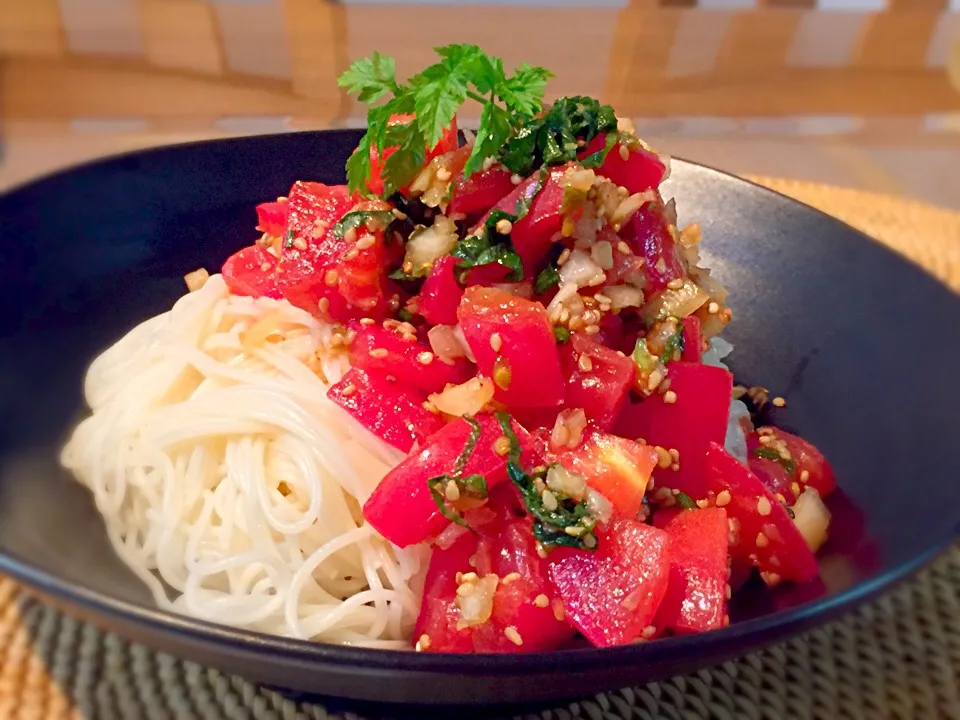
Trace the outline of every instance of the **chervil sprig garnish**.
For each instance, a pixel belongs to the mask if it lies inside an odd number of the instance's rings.
[[[366,192],[366,182],[371,173],[370,151],[373,147],[382,158],[386,148],[395,148],[382,169],[385,197],[411,182],[423,165],[426,149],[435,146],[461,106],[469,97],[482,105],[476,142],[464,168],[466,177],[482,167],[485,158],[495,156],[517,127],[540,113],[545,86],[552,73],[541,67],[520,65],[511,77],[505,74],[502,59],[485,54],[477,45],[455,44],[435,49],[441,60],[413,76],[404,85],[396,80],[394,59],[375,52],[371,57],[356,61],[338,80],[338,84],[357,96],[360,101],[369,104],[388,98],[383,104],[370,107],[367,114],[368,130],[346,165],[350,190]],[[415,119],[388,124],[392,115],[412,115]]]

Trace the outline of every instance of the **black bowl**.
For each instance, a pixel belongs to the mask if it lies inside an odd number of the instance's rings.
[[[751,587],[738,598],[731,627],[714,633],[607,650],[579,649],[535,655],[450,656],[355,649],[297,641],[232,629],[158,611],[143,585],[115,558],[90,496],[58,466],[58,449],[83,411],[82,375],[90,359],[139,320],[167,309],[184,290],[182,274],[197,267],[217,268],[228,254],[255,238],[255,203],[284,193],[295,178],[340,183],[344,161],[359,137],[356,132],[323,132],[223,140],[147,150],[88,164],[21,187],[0,199],[0,237],[3,251],[0,328],[0,568],[66,609],[141,642],[265,683],[341,697],[390,702],[475,703],[533,701],[581,695],[685,672],[758,648],[831,618],[917,569],[956,535],[960,521],[960,485],[957,481],[955,413],[960,406],[960,387],[954,380],[960,360],[960,301],[918,268],[827,215],[740,179],[678,160],[669,183],[683,222],[702,221],[706,259],[729,288],[736,317],[726,336],[737,346],[731,362],[740,381],[766,385],[790,400],[774,420],[807,436],[832,460],[844,493],[831,504],[836,518],[831,542],[822,555],[819,581],[770,593]]]

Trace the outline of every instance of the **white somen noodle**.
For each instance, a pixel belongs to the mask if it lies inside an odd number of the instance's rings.
[[[220,275],[215,275],[165,313],[141,324],[96,359],[86,377],[85,394],[93,413],[78,426],[61,459],[92,492],[118,555],[143,579],[161,605],[205,619],[286,636],[375,647],[407,647],[418,609],[426,548],[397,549],[379,536],[362,518],[361,506],[380,480],[403,456],[365,431],[326,397],[326,389],[346,370],[346,360],[328,351],[333,328],[283,300],[230,296]]]

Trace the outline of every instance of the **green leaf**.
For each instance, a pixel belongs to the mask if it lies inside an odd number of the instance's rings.
[[[427,479],[427,486],[435,503],[445,517],[462,526],[472,530],[457,509],[448,505],[445,493],[447,485],[452,481],[457,487],[461,496],[466,496],[477,499],[485,499],[488,495],[488,488],[484,476],[477,474],[472,474],[462,478],[463,472],[470,457],[474,451],[482,433],[482,428],[478,421],[468,415],[462,418],[469,424],[471,429],[463,449],[454,462],[451,473]]]
[[[384,185],[384,195],[388,197],[407,185],[412,181],[423,168],[426,151],[421,136],[418,132],[410,135],[407,141],[388,157],[384,165],[383,175]]]
[[[346,88],[349,93],[357,94],[359,102],[368,103],[374,102],[388,92],[400,92],[395,79],[395,62],[392,57],[383,55],[375,51],[370,58],[364,58],[356,61],[339,77],[337,82],[340,87]]]
[[[349,230],[358,228],[372,222],[378,224],[382,229],[386,229],[392,223],[397,219],[391,210],[357,210],[346,213],[334,226],[332,230],[335,238],[339,239],[343,237]]]
[[[466,99],[469,81],[482,67],[482,59],[487,57],[478,46],[469,44],[454,44],[434,49],[441,58],[441,62],[430,66],[412,79],[416,108],[417,124],[426,142],[426,147],[433,148],[451,122],[457,111]]]
[[[583,167],[588,168],[596,168],[602,166],[605,161],[607,156],[616,144],[619,139],[619,133],[615,132],[608,132],[606,136],[604,147],[582,158],[580,162]]]
[[[554,326],[553,330],[556,341],[561,344],[564,344],[569,341],[571,334],[567,328],[559,326]]]
[[[283,245],[284,248],[289,248],[293,247],[295,236],[294,229],[288,229],[285,234],[285,239]]]
[[[523,64],[516,69],[515,74],[497,87],[497,94],[512,112],[531,117],[542,110],[542,100],[548,79],[554,77],[553,73],[542,67]]]
[[[488,103],[483,107],[477,132],[476,141],[472,151],[464,167],[464,176],[468,177],[481,168],[486,157],[495,157],[501,147],[511,135],[511,119],[507,111],[492,103]]]
[[[560,283],[560,273],[554,265],[549,265],[542,271],[538,275],[536,279],[534,288],[535,294],[543,294],[551,288]]]
[[[346,162],[346,169],[348,186],[351,191],[369,195],[367,183],[371,173],[370,150],[370,131],[362,138],[358,147]]]

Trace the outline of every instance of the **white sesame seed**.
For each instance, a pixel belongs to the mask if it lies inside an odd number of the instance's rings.
[[[587,335],[594,335],[599,333],[600,329],[599,325],[590,325],[585,328],[584,331]]]
[[[622,254],[627,255],[632,255],[632,250],[629,245],[626,241],[622,240],[618,242],[617,248]]]
[[[762,516],[766,516],[770,515],[772,511],[772,507],[770,501],[764,496],[759,496],[757,503],[757,507],[758,513]]]
[[[402,221],[407,219],[407,215],[398,209],[393,207],[392,212],[397,219]]]
[[[366,326],[371,326],[376,324],[376,322],[373,318],[365,317],[360,319],[360,324]]]
[[[369,351],[369,356],[375,358],[382,358],[387,357],[388,351],[384,348],[374,348]]]
[[[717,495],[716,502],[717,507],[723,507],[729,504],[732,498],[730,492],[727,490],[723,490]]]
[[[683,279],[676,278],[671,280],[667,283],[667,289],[677,290],[683,288]]]
[[[444,494],[447,500],[454,502],[460,499],[460,492],[459,488],[454,480],[449,480],[445,487]]]
[[[361,251],[368,249],[374,245],[375,239],[373,235],[369,234],[365,234],[356,242],[356,248]]]
[[[341,396],[348,397],[352,395],[356,392],[357,388],[353,383],[349,383],[349,384],[345,386],[341,392]]]
[[[433,353],[429,351],[423,351],[418,354],[417,358],[420,363],[424,365],[428,365],[433,361],[434,357]]]
[[[647,639],[651,638],[656,634],[657,630],[655,626],[650,625],[643,628],[641,635]]]
[[[626,146],[621,144],[619,147],[619,154],[622,160],[627,161],[629,158],[629,150]]]
[[[496,352],[500,352],[502,345],[502,339],[499,333],[493,333],[490,337],[489,341],[491,348]]]
[[[664,469],[668,468],[673,463],[673,459],[668,450],[660,446],[656,446],[655,449],[658,456],[658,466]]]
[[[563,266],[568,260],[571,254],[571,250],[569,248],[565,248],[561,253],[557,261],[557,266]]]
[[[336,286],[338,282],[338,274],[336,270],[331,269],[325,272],[324,281],[327,286],[332,287]]]
[[[805,485],[809,480],[809,471],[805,470],[802,470],[799,477],[799,481]]]
[[[773,398],[772,404],[777,407],[782,408],[786,406],[786,400],[782,397],[778,396]]]
[[[542,608],[546,608],[550,603],[549,598],[544,594],[540,594],[535,597],[533,602],[536,607]]]
[[[355,243],[357,234],[355,228],[351,227],[344,234],[344,240],[349,243]]]
[[[677,397],[676,392],[672,390],[669,390],[664,393],[663,398],[664,403],[668,404],[672,404],[676,403]]]
[[[436,178],[442,182],[448,181],[451,177],[451,173],[449,169],[442,167],[437,170],[436,174]]]
[[[430,648],[431,643],[431,639],[428,634],[424,633],[418,638],[415,648],[417,652],[424,651]]]
[[[562,622],[565,617],[565,609],[562,603],[558,598],[554,598],[551,602],[551,606],[555,619]]]
[[[504,218],[496,222],[495,228],[498,233],[502,235],[508,235],[512,230],[513,226],[511,221],[505,218]]]
[[[521,579],[520,573],[516,572],[511,572],[504,576],[501,581],[504,585],[508,584],[517,580]]]
[[[324,297],[318,300],[318,307],[320,311],[326,313],[329,309],[330,302],[329,299]]]
[[[507,626],[504,631],[504,635],[513,643],[518,646],[523,646],[523,640],[520,634],[517,629],[513,626]]]
[[[720,308],[718,302],[710,302],[708,306],[708,313],[712,314],[716,314]]]
[[[512,174],[510,178],[512,184],[517,185],[521,183],[523,179],[520,175],[516,174]]]
[[[302,251],[307,249],[307,243],[302,237],[298,237],[294,239],[293,244],[294,248]]]
[[[756,538],[756,543],[757,547],[762,548],[767,547],[769,543],[769,539],[764,533],[760,532]]]
[[[588,372],[593,369],[593,365],[592,361],[590,357],[584,354],[581,354],[578,360],[578,366],[580,370],[584,372]]]

